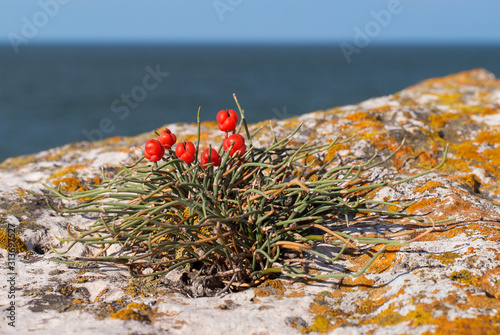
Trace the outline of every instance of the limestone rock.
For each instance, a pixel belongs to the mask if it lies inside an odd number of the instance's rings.
[[[9,313],[0,314],[1,333],[37,334],[92,333],[123,334],[183,334],[192,333],[215,334],[298,334],[306,332],[340,334],[472,334],[500,334],[500,182],[500,81],[487,71],[478,69],[439,78],[429,79],[389,96],[370,99],[359,104],[318,111],[290,119],[265,121],[251,126],[252,130],[262,129],[255,138],[255,145],[266,145],[271,127],[278,136],[284,136],[302,122],[302,128],[293,139],[298,143],[309,141],[331,141],[339,135],[343,138],[356,137],[350,142],[335,146],[328,152],[328,158],[338,157],[344,161],[365,160],[374,154],[384,157],[401,147],[375,178],[403,178],[434,166],[441,160],[445,146],[449,145],[449,157],[442,169],[408,183],[380,189],[369,195],[375,199],[416,202],[405,211],[436,221],[452,217],[459,223],[433,231],[421,228],[403,239],[418,239],[407,246],[387,250],[362,277],[317,282],[293,281],[283,277],[261,287],[219,297],[191,299],[176,283],[182,276],[175,273],[152,279],[134,279],[120,266],[83,262],[73,267],[48,260],[56,256],[49,245],[62,246],[54,236],[66,236],[67,224],[87,226],[92,220],[83,216],[64,218],[56,216],[46,205],[42,183],[69,191],[78,191],[100,182],[102,174],[113,175],[119,162],[130,162],[140,155],[148,134],[127,138],[116,137],[95,143],[77,143],[26,156],[10,158],[0,164],[0,237],[2,243],[8,228],[14,229],[20,239],[18,252],[12,264],[5,249],[1,249],[1,290],[16,295],[12,299],[2,294],[0,309],[5,310],[14,302],[15,328],[9,327]],[[202,139],[204,143],[221,141],[216,122],[204,122],[202,126]],[[197,136],[195,124],[175,124],[168,127],[180,137],[192,140]],[[352,270],[359,269],[366,255],[342,260]],[[69,256],[90,253],[89,247],[81,245],[73,249]],[[374,233],[368,229],[353,228],[360,234]],[[381,230],[381,225],[369,228]]]

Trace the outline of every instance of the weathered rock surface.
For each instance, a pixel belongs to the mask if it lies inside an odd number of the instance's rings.
[[[146,134],[130,138],[112,138],[93,144],[77,143],[27,156],[10,158],[0,164],[0,288],[0,332],[26,334],[195,334],[298,334],[302,332],[344,334],[500,334],[500,151],[500,81],[485,70],[474,70],[439,78],[430,79],[390,96],[374,98],[359,104],[315,112],[291,119],[263,122],[252,126],[253,130],[264,127],[256,136],[255,145],[266,145],[271,125],[278,136],[283,136],[301,122],[303,126],[293,140],[297,142],[333,140],[338,134],[343,137],[356,136],[351,142],[335,146],[327,154],[345,160],[366,159],[375,153],[385,157],[404,143],[394,157],[379,171],[382,176],[396,179],[415,174],[438,164],[448,143],[450,150],[445,166],[440,170],[405,184],[380,189],[370,194],[373,198],[394,201],[412,200],[416,202],[406,212],[435,221],[455,217],[455,223],[432,232],[422,229],[400,239],[418,239],[407,246],[389,250],[373,264],[365,275],[354,279],[313,282],[294,281],[284,278],[266,282],[260,287],[219,297],[191,299],[176,283],[175,273],[152,280],[131,280],[126,269],[108,265],[85,263],[72,267],[48,260],[58,256],[51,251],[50,245],[61,246],[54,236],[66,236],[66,224],[88,225],[90,220],[84,217],[62,218],[53,214],[44,201],[42,183],[61,186],[68,191],[77,191],[100,181],[101,173],[112,175],[118,162],[130,162],[141,154],[142,145],[150,136]],[[168,126],[178,137],[192,140],[197,134],[193,124],[177,124]],[[14,263],[8,263],[7,226],[15,227],[17,252]],[[203,123],[202,140],[220,142],[220,134],[215,123]],[[346,267],[355,272],[368,259],[368,255],[341,259]],[[381,231],[377,225],[349,228],[361,235]],[[15,328],[8,325],[11,302],[15,302]],[[89,248],[78,245],[69,255],[85,255]],[[410,224],[409,220],[399,220],[398,225]],[[7,297],[10,290],[16,299]]]

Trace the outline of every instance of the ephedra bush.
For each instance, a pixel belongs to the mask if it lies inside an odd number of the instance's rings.
[[[389,246],[401,245],[399,241],[387,238],[369,238],[350,235],[340,229],[333,230],[324,223],[331,221],[355,224],[357,216],[411,217],[404,213],[404,205],[365,199],[362,195],[377,188],[404,183],[441,167],[445,159],[435,168],[411,177],[392,182],[374,183],[360,182],[363,175],[382,162],[374,163],[375,157],[359,164],[340,165],[334,161],[326,161],[320,166],[305,168],[302,164],[309,157],[317,157],[339,143],[338,139],[330,143],[315,142],[294,146],[291,139],[300,127],[283,139],[273,138],[271,144],[265,147],[255,147],[240,106],[235,96],[241,119],[234,110],[219,111],[217,120],[224,139],[222,144],[200,147],[200,126],[198,110],[198,137],[195,143],[178,140],[176,135],[166,129],[145,144],[144,155],[131,166],[121,166],[121,170],[92,189],[67,195],[60,190],[48,187],[50,195],[67,200],[79,200],[78,205],[51,207],[62,215],[94,215],[96,221],[88,228],[68,227],[68,237],[59,240],[70,243],[66,250],[57,253],[64,254],[77,243],[100,246],[102,251],[93,256],[74,258],[116,263],[128,267],[132,276],[157,276],[176,269],[195,273],[204,278],[217,281],[224,287],[250,287],[273,275],[314,278],[358,276]],[[358,273],[309,271],[315,267],[312,259],[333,264],[344,254],[377,245],[382,245]],[[323,254],[315,247],[320,242],[336,247],[334,254]],[[387,205],[400,209],[396,211],[386,211]],[[422,218],[410,217],[417,221],[428,225]],[[118,248],[119,252],[107,253]]]

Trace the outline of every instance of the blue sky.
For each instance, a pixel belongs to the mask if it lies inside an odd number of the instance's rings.
[[[491,43],[500,44],[500,1],[494,0],[471,1],[457,0],[314,0],[124,0],[0,0],[1,19],[0,24],[0,43],[89,42],[160,42],[207,43],[214,42],[323,43],[353,43],[363,32],[374,43]]]

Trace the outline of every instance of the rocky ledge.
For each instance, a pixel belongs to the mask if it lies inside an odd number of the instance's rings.
[[[319,111],[284,120],[273,120],[251,125],[254,130],[261,128],[254,141],[254,145],[265,145],[270,125],[278,136],[285,136],[301,122],[303,126],[293,139],[298,143],[316,140],[329,141],[340,135],[345,138],[355,135],[353,141],[332,147],[327,155],[344,161],[369,157],[375,153],[384,158],[400,147],[379,173],[397,177],[413,175],[438,164],[447,144],[450,152],[443,168],[405,184],[377,189],[368,195],[376,199],[414,202],[405,212],[434,221],[454,217],[453,223],[436,227],[421,227],[399,238],[411,242],[406,246],[389,249],[360,277],[341,280],[303,281],[282,277],[264,282],[258,287],[214,297],[192,298],[197,288],[186,290],[174,273],[151,279],[131,279],[124,268],[88,262],[67,265],[49,260],[58,257],[49,246],[63,247],[54,236],[66,236],[66,224],[89,225],[88,219],[82,216],[69,218],[57,217],[46,205],[43,184],[58,185],[67,191],[78,191],[100,182],[102,173],[112,175],[118,162],[131,162],[141,154],[142,146],[151,134],[128,138],[114,137],[95,143],[76,143],[27,156],[9,158],[0,164],[0,271],[1,275],[0,324],[1,333],[38,334],[195,334],[288,334],[311,333],[358,334],[500,334],[500,167],[500,81],[487,71],[478,69],[439,78],[429,79],[389,96],[374,98],[358,104]],[[357,271],[373,251],[363,255],[347,256],[340,261],[347,270]],[[175,124],[167,126],[182,138],[192,139],[197,136],[194,124]],[[216,123],[202,123],[202,141],[220,138]],[[373,233],[377,226],[351,227],[359,235]],[[81,245],[71,250],[69,256],[86,255],[88,247]],[[16,253],[7,253],[8,241],[14,241]],[[409,224],[403,219],[396,224]]]

